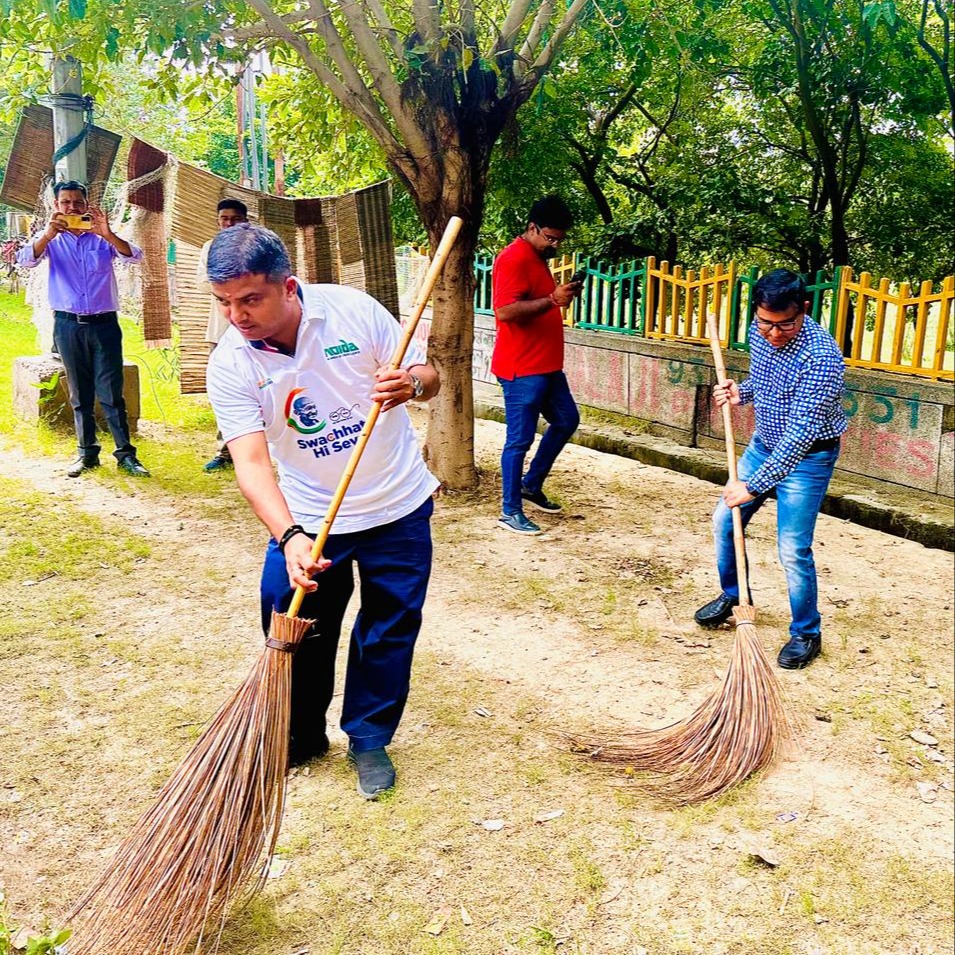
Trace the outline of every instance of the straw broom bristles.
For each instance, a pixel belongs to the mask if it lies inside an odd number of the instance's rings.
[[[758,639],[753,606],[735,607],[737,630],[729,664],[720,687],[710,694],[690,717],[659,729],[641,729],[621,735],[610,741],[599,742],[591,738],[571,737],[573,748],[601,761],[627,765],[636,771],[651,774],[637,784],[668,802],[681,805],[699,802],[719,795],[775,762],[790,731],[784,700],[770,662]]]
[[[211,934],[217,941],[228,908],[242,895],[255,893],[266,878],[284,810],[289,739],[292,652],[314,621],[273,613],[269,643],[242,685],[221,708],[101,874],[66,917],[73,931],[68,947],[69,955],[176,955],[189,949],[201,952]]]

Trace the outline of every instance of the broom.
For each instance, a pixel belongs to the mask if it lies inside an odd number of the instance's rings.
[[[306,591],[298,587],[286,614],[274,612],[266,647],[241,687],[227,700],[100,875],[66,917],[74,932],[69,943],[69,955],[177,955],[190,948],[198,953],[209,940],[217,941],[232,903],[252,896],[264,883],[280,829],[285,800],[289,740],[292,654],[314,621],[296,617]],[[410,319],[388,367],[399,367],[463,220],[451,217],[420,290]],[[382,407],[375,401],[338,486],[312,550],[313,560],[321,554],[332,524]]]
[[[694,803],[719,795],[775,761],[790,730],[784,701],[772,665],[759,641],[749,589],[742,517],[738,506],[732,509],[735,554],[740,590],[739,606],[735,607],[736,635],[727,670],[721,683],[688,718],[659,729],[639,729],[602,743],[580,737],[570,737],[573,748],[601,761],[624,764],[649,776],[639,783],[668,802],[679,805]],[[735,443],[730,403],[722,405],[729,479],[738,480]],[[718,381],[722,386],[727,379],[718,333],[712,316],[707,316],[707,325]]]

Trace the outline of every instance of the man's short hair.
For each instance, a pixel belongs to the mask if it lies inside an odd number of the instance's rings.
[[[796,304],[802,311],[807,300],[807,294],[805,282],[799,274],[787,269],[777,269],[763,275],[754,286],[752,296],[754,308],[763,308],[771,312],[782,312]]]
[[[75,180],[68,180],[66,181],[60,181],[53,185],[53,190],[54,198],[58,198],[61,191],[76,191],[81,192],[84,198],[88,198],[87,186]]]
[[[217,213],[226,210],[233,210],[239,212],[242,216],[247,218],[248,214],[248,209],[246,204],[241,201],[236,199],[227,198],[220,201],[217,205]]]
[[[263,274],[269,282],[282,283],[292,272],[289,255],[280,237],[267,228],[249,223],[240,223],[230,228],[221,230],[213,240],[209,250],[207,271],[209,281],[214,284],[220,284],[242,276]]]
[[[562,198],[556,195],[548,195],[536,201],[531,208],[528,214],[528,223],[533,223],[540,228],[551,228],[566,232],[574,225],[574,216]]]

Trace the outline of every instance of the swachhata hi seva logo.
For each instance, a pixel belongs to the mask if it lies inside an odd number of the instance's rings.
[[[285,416],[287,420],[287,426],[294,429],[302,434],[315,434],[323,430],[326,426],[326,421],[321,419],[318,410],[312,400],[304,392],[305,388],[293,388],[288,395],[285,404]]]

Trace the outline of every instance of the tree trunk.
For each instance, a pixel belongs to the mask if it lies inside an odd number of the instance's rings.
[[[429,467],[447,489],[466,490],[477,486],[477,473],[474,462],[474,430],[472,370],[474,273],[473,262],[477,234],[466,224],[448,258],[433,297],[433,314],[427,356],[440,375],[441,389],[439,396],[430,402],[428,431],[424,455]]]

